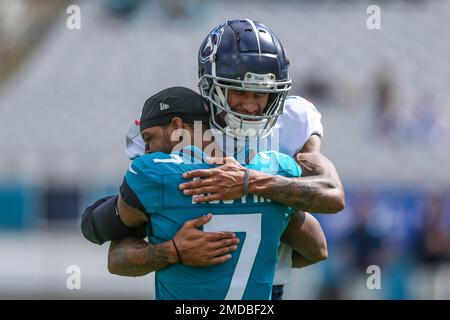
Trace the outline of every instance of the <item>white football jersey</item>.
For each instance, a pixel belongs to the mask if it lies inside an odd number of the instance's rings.
[[[311,135],[316,134],[323,137],[323,127],[321,121],[321,115],[312,103],[301,97],[297,96],[289,96],[286,100],[284,107],[283,113],[278,119],[274,129],[279,129],[279,151],[286,154],[293,156],[302,148]],[[280,243],[278,260],[273,284],[278,285],[285,284],[289,282],[291,276],[292,256],[292,249],[288,246]]]
[[[293,156],[302,148],[311,135],[316,134],[323,137],[323,127],[321,121],[321,115],[312,103],[299,96],[288,96],[285,102],[283,114],[279,116],[274,129],[278,131],[279,139],[279,152]],[[292,249],[281,243],[279,250],[279,256],[273,285],[278,285],[288,283],[290,278],[292,262]],[[145,144],[140,134],[140,130],[139,121],[135,121],[128,131],[127,138],[127,147],[126,151],[130,159],[134,158],[145,153]]]

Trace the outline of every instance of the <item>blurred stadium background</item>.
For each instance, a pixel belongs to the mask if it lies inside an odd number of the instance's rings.
[[[95,246],[83,240],[79,227],[82,208],[100,196],[115,193],[128,162],[125,152],[125,135],[130,123],[139,113],[146,98],[166,86],[181,85],[196,89],[197,75],[197,50],[203,38],[213,27],[225,19],[247,17],[264,22],[280,37],[291,61],[292,94],[299,94],[313,101],[322,114],[324,127],[323,151],[335,164],[346,187],[347,207],[338,215],[318,215],[329,241],[329,260],[294,272],[294,280],[286,288],[285,299],[450,299],[450,3],[444,0],[386,1],[322,1],[104,0],[100,1],[0,0],[0,298],[100,298],[153,299],[152,276],[141,278],[123,278],[109,274],[106,267],[107,245]],[[81,7],[81,30],[70,30],[66,27],[67,7],[73,4]],[[372,4],[381,7],[381,31],[366,28],[367,7]],[[70,264],[81,267],[81,290],[66,289],[67,268]],[[366,267],[373,264],[381,267],[381,290],[368,290]]]

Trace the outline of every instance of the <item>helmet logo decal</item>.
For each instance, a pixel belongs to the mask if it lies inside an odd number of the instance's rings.
[[[201,49],[200,60],[203,63],[208,62],[206,61],[211,61],[212,57],[216,50],[213,50],[219,46],[224,29],[225,24],[227,23],[223,23],[215,28],[211,31],[206,42],[205,43],[204,47]]]

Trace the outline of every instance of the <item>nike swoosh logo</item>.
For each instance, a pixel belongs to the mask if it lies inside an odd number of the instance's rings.
[[[132,168],[132,164],[130,163],[128,170],[132,173],[137,175],[138,173]]]

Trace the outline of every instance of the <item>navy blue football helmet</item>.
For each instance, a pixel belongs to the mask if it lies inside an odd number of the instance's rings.
[[[282,44],[273,32],[263,24],[249,19],[227,21],[217,26],[207,35],[200,48],[198,57],[199,87],[201,95],[209,102],[211,114],[211,127],[218,129],[229,136],[236,138],[254,137],[263,138],[270,134],[279,116],[283,111],[284,102],[291,85],[288,70],[289,62]],[[227,100],[229,89],[265,93],[269,93],[269,101],[262,115],[248,115],[233,111],[229,106]]]

